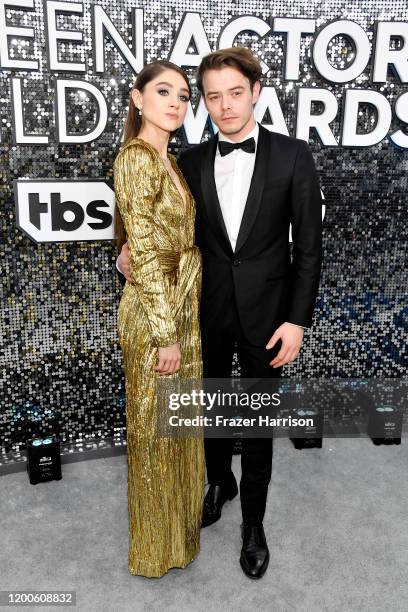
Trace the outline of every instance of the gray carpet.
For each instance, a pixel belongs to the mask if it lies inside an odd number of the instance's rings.
[[[262,580],[252,581],[243,574],[238,562],[240,550],[240,507],[238,497],[224,506],[222,520],[203,530],[200,556],[184,570],[173,569],[160,580],[131,576],[127,569],[127,469],[125,456],[64,464],[62,481],[30,485],[25,471],[0,477],[1,543],[1,567],[0,590],[75,590],[78,611],[177,611],[246,610],[284,612],[293,610],[301,612],[408,611],[408,444],[405,438],[400,446],[374,446],[369,439],[326,439],[322,449],[295,450],[289,440],[275,440],[272,479],[264,524],[271,555],[269,569]],[[234,473],[240,475],[240,459],[237,455],[233,461]],[[23,611],[36,609],[25,606],[17,608]],[[48,605],[38,610],[54,610]]]

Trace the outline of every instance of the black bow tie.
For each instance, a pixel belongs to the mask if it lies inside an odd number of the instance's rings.
[[[221,140],[218,142],[218,146],[221,157],[227,155],[231,152],[236,149],[241,149],[246,152],[251,153],[255,153],[255,139],[252,137],[242,142],[234,143],[226,141]]]

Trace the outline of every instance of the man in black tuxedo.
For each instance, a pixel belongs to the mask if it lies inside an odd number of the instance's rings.
[[[237,349],[242,375],[246,378],[265,378],[280,377],[283,366],[297,358],[305,329],[311,325],[321,268],[321,225],[322,205],[319,183],[311,152],[305,141],[271,132],[255,122],[253,108],[259,96],[261,71],[259,60],[247,49],[235,47],[214,52],[204,57],[198,70],[197,83],[212,119],[220,131],[215,137],[180,154],[179,164],[196,201],[196,243],[200,248],[203,260],[203,278],[200,315],[204,378],[226,378],[230,376],[233,353]],[[269,552],[263,528],[263,520],[272,465],[272,438],[244,439],[242,443],[240,494],[243,519],[242,531],[243,543],[240,560],[243,571],[251,578],[262,578],[268,566]],[[206,463],[209,488],[205,496],[202,526],[208,526],[219,519],[225,502],[234,498],[239,490],[231,468],[233,439],[205,438]],[[118,259],[118,267],[130,281],[126,245]],[[292,224],[293,255],[292,262],[289,247],[289,229]]]

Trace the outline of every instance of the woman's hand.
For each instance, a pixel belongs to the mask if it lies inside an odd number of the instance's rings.
[[[133,280],[131,275],[129,257],[129,247],[128,242],[125,242],[122,247],[121,252],[117,259],[117,265],[120,272],[124,275],[126,279],[129,283],[133,284]]]
[[[180,346],[178,342],[168,347],[158,347],[158,363],[155,370],[161,374],[172,374],[176,372],[180,369],[181,357]]]

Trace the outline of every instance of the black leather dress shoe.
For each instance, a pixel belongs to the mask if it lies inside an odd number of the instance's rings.
[[[265,573],[269,563],[269,552],[262,524],[257,526],[251,526],[241,525],[241,530],[243,542],[240,559],[240,564],[244,572],[249,578],[254,579],[261,578]]]
[[[213,485],[211,484],[205,496],[204,501],[202,521],[201,526],[202,528],[210,525],[219,520],[221,516],[221,511],[225,501],[234,499],[238,492],[237,482],[236,484],[235,478],[226,485]]]

